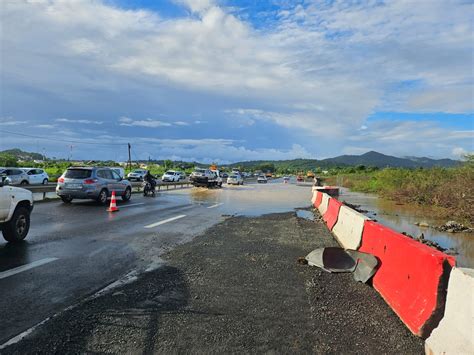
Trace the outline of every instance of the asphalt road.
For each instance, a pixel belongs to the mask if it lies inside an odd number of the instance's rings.
[[[257,215],[274,212],[282,212],[309,205],[309,187],[283,184],[281,180],[262,185],[250,184],[211,190],[192,188],[159,193],[154,199],[135,194],[128,203],[118,201],[119,211],[113,214],[106,212],[106,208],[90,201],[81,201],[66,205],[61,202],[37,203],[32,214],[31,229],[26,241],[18,246],[0,242],[0,287],[2,294],[0,301],[0,313],[2,317],[0,324],[0,344],[4,344],[37,324],[71,306],[75,305],[113,283],[158,267],[161,263],[160,255],[201,234],[209,227],[224,220],[226,215]]]

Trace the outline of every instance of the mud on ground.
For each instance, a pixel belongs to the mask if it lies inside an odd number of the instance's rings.
[[[34,332],[29,338],[2,351],[8,353],[211,353],[387,353],[424,354],[422,341],[412,335],[371,286],[355,282],[350,274],[329,274],[317,268],[297,263],[298,257],[306,255],[314,248],[337,245],[323,223],[307,221],[296,217],[295,213],[282,213],[253,218],[233,217],[219,224],[191,242],[178,247],[164,256],[166,265],[143,275],[136,281],[63,313]]]

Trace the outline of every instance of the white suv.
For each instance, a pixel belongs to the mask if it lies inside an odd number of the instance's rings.
[[[32,192],[25,189],[6,185],[0,179],[0,228],[5,239],[10,242],[18,242],[24,239],[28,233],[30,225],[30,215],[33,208],[33,199]]]
[[[40,184],[47,185],[49,180],[49,176],[48,175],[43,169],[29,168],[21,168],[28,176],[28,180],[29,184]]]
[[[175,171],[168,171],[163,174],[162,179],[163,182],[178,182],[180,179],[180,173]]]

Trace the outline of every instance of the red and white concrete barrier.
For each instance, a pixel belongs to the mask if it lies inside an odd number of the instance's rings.
[[[337,222],[333,227],[332,231],[338,241],[345,249],[349,249],[358,250],[362,240],[362,234],[365,221],[369,219],[362,214],[344,205],[342,205],[339,211]]]
[[[330,198],[329,200],[328,207],[326,211],[323,215],[323,219],[326,223],[328,227],[329,230],[332,230],[338,219],[339,211],[342,205],[342,203],[336,199],[334,198]]]
[[[425,343],[425,348],[426,354],[432,355],[445,354],[449,355],[468,354],[474,354],[474,269],[458,268],[453,268],[451,272],[448,287],[446,304],[444,316],[439,325],[431,334]]]
[[[412,332],[416,335],[423,337],[427,337],[437,325],[443,316],[448,280],[451,269],[455,264],[454,258],[416,241],[381,224],[371,221],[365,221],[362,237],[362,241],[359,251],[370,253],[379,259],[380,266],[373,278],[373,284],[375,288]]]
[[[353,210],[325,193],[316,192],[312,201],[313,205],[317,208],[334,236],[345,249],[351,249],[369,253],[377,257],[380,266],[373,278],[373,285],[400,318],[414,334],[424,338],[430,336],[427,345],[433,354],[444,353],[440,344],[450,342],[451,338],[464,344],[462,349],[471,347],[473,355],[474,323],[473,318],[474,298],[473,294],[474,286],[474,271],[465,272],[460,275],[460,269],[454,269],[453,275],[458,275],[450,284],[450,299],[454,299],[446,310],[446,320],[429,336],[438,325],[445,314],[446,292],[451,271],[455,264],[454,258],[435,249],[418,242],[381,224],[371,221],[365,216]],[[452,322],[459,322],[463,330],[451,336],[447,329],[456,329]],[[455,353],[459,353],[459,347],[444,344],[449,354],[453,348]],[[461,286],[463,282],[469,290],[463,292]],[[455,315],[463,311],[463,316]],[[458,307],[451,305],[458,303]]]
[[[329,204],[329,200],[332,198],[327,194],[325,193],[321,193],[322,197],[321,198],[321,202],[318,208],[319,211],[322,217],[326,212]]]

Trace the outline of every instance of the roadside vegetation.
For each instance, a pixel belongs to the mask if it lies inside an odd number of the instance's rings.
[[[325,182],[339,184],[354,191],[373,193],[388,199],[403,203],[411,203],[436,207],[437,213],[443,216],[460,219],[474,226],[474,155],[468,155],[464,164],[458,167],[450,168],[409,169],[401,168],[389,168],[373,170],[368,170],[363,167],[357,167],[349,171],[345,169],[337,171],[331,171],[331,176],[327,178]]]

